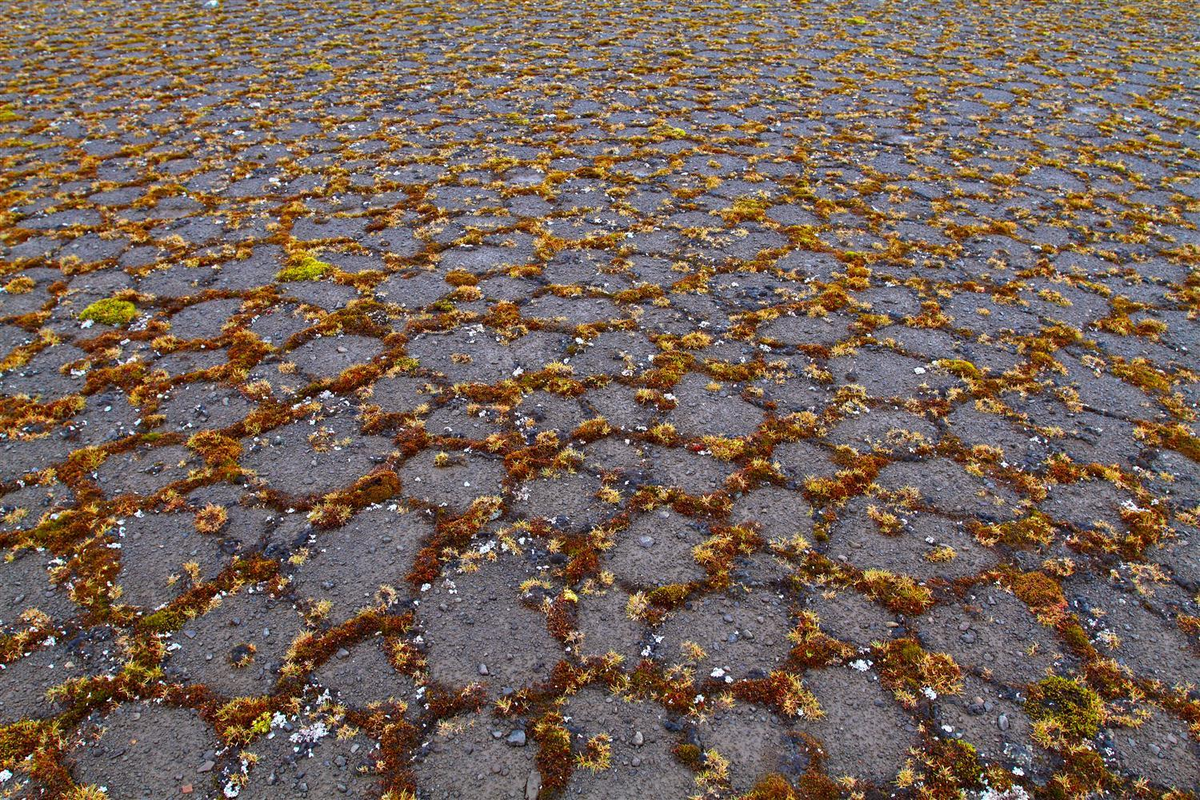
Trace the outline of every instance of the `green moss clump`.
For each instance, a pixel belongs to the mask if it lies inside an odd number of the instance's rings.
[[[271,711],[264,711],[260,716],[256,718],[250,727],[250,731],[256,735],[263,735],[269,732],[271,727],[272,715]]]
[[[332,270],[333,266],[326,262],[321,261],[310,255],[305,254],[294,263],[284,268],[277,273],[276,280],[289,282],[300,281],[310,281],[319,279]]]
[[[669,125],[665,122],[660,121],[651,127],[650,132],[655,135],[663,137],[667,139],[684,139],[688,137],[687,131],[678,127]]]
[[[92,303],[80,313],[80,319],[93,321],[102,324],[113,326],[121,326],[127,324],[137,317],[137,307],[132,302],[113,298],[105,298]]]
[[[168,609],[160,609],[145,617],[142,621],[143,627],[149,631],[161,633],[173,631],[182,626],[186,620],[186,616],[181,611]]]
[[[693,770],[697,770],[703,765],[702,752],[698,746],[694,744],[688,743],[679,745],[674,748],[673,752],[677,759]]]
[[[1050,676],[1038,682],[1031,687],[1025,706],[1026,713],[1035,721],[1054,720],[1066,734],[1083,739],[1091,739],[1098,731],[1101,719],[1102,703],[1098,695],[1090,689],[1075,681],[1058,676]]]
[[[673,608],[681,604],[691,592],[692,588],[691,584],[671,584],[658,587],[649,593],[648,600],[653,605],[669,608]]]
[[[1060,585],[1054,579],[1042,572],[1029,572],[1021,575],[1014,580],[1013,585],[1014,594],[1033,609],[1053,607],[1065,603],[1065,598]]]

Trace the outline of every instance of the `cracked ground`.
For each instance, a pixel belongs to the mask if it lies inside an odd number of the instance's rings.
[[[17,2],[0,11],[0,797],[485,798],[1195,798],[1200,781],[1200,364],[1200,66],[1194,9],[1177,2],[546,2]]]

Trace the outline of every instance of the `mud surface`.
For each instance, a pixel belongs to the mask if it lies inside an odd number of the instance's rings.
[[[1200,370],[1200,159],[1195,16],[1185,3],[622,3],[112,2],[7,4],[0,21],[0,797],[259,797],[468,798],[1193,797],[1200,782]]]

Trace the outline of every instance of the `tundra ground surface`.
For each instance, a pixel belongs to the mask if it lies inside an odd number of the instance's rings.
[[[1200,29],[1188,4],[1169,2],[461,2],[16,2],[0,12],[0,798],[481,798],[1192,797],[1200,783],[1200,322]]]

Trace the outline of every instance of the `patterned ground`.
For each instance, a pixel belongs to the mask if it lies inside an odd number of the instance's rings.
[[[990,2],[520,3],[36,2],[0,11],[0,797],[484,798],[1193,797],[1200,782],[1200,368],[1200,66],[1194,9],[1177,2]]]

